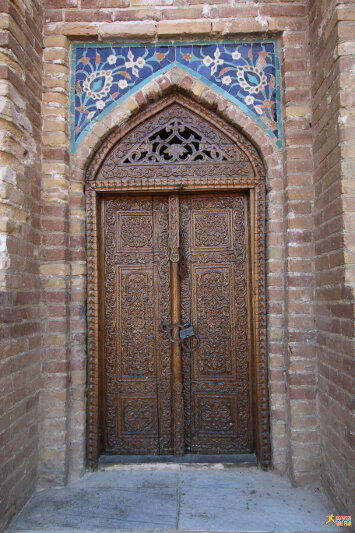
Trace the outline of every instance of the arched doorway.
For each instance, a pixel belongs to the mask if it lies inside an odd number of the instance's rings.
[[[88,462],[94,467],[100,452],[121,454],[256,453],[261,464],[267,467],[269,455],[265,329],[264,238],[264,168],[258,153],[248,139],[194,102],[176,94],[153,106],[125,128],[110,135],[95,155],[87,171],[88,229],[88,321],[89,325],[88,408]],[[197,334],[178,343],[183,335]],[[181,326],[168,329],[178,322]]]

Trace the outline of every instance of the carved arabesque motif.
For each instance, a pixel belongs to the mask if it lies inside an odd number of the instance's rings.
[[[171,453],[171,421],[170,346],[165,336],[156,337],[160,320],[169,320],[169,277],[167,211],[167,199],[149,197],[133,198],[124,196],[103,201],[104,287],[105,333],[104,370],[105,432],[103,436],[105,449],[123,453]],[[164,432],[158,432],[158,418],[164,425]]]
[[[222,331],[230,321],[230,309],[231,305],[230,298],[230,269],[216,270],[209,269],[198,269],[196,273],[196,289],[198,288],[200,299],[200,308],[198,314],[199,331],[204,340],[203,350],[204,354],[203,357],[198,358],[197,366],[198,374],[213,377],[220,374],[229,374],[232,370],[230,335],[226,334]]]
[[[169,251],[170,262],[179,262],[179,199],[177,195],[173,195],[169,197]]]
[[[233,410],[231,402],[225,399],[207,398],[202,397],[199,401],[198,412],[199,416],[200,430],[205,431],[207,426],[210,431],[216,434],[232,434],[235,424],[232,414]]]
[[[151,163],[168,163],[183,162],[185,163],[209,161],[226,161],[231,158],[219,146],[219,145],[208,138],[201,132],[194,131],[191,126],[187,126],[183,119],[173,118],[159,130],[151,134],[140,144],[131,149],[127,155],[123,157],[121,164],[128,164],[132,163],[136,164]]]
[[[201,215],[196,215],[194,227],[194,245],[197,247],[213,247],[228,246],[229,242],[228,238],[230,229],[228,224],[229,220],[225,213],[208,212]]]
[[[246,214],[246,196],[239,194],[226,196],[186,198],[181,202],[181,255],[187,257],[187,269],[189,273],[181,281],[182,319],[196,324],[201,341],[200,348],[190,355],[184,354],[184,374],[189,377],[184,383],[184,397],[186,422],[185,429],[187,450],[197,453],[231,453],[246,452],[252,448],[250,433],[249,374],[247,284],[247,236],[245,224]],[[216,212],[226,224],[215,225]],[[207,238],[198,239],[200,232]],[[201,228],[203,221],[207,227]]]
[[[213,114],[203,109],[195,101],[191,106],[191,101],[179,95],[175,95],[165,99],[163,104],[154,104],[149,110],[150,120],[143,121],[148,112],[141,112],[139,117],[131,121],[131,127],[128,132],[117,131],[111,134],[96,153],[86,173],[88,180],[101,180],[121,178],[126,179],[138,172],[147,176],[153,172],[154,177],[162,177],[171,171],[165,167],[172,165],[176,167],[175,172],[180,172],[180,178],[184,179],[194,174],[203,163],[207,172],[216,164],[216,172],[231,176],[229,168],[233,168],[233,176],[262,177],[266,174],[262,162],[253,145],[241,134],[226,124]],[[134,172],[126,170],[134,166]],[[167,131],[170,127],[175,131]],[[192,165],[195,170],[190,170]]]
[[[122,214],[120,217],[120,222],[121,222],[119,230],[120,234],[120,242],[122,248],[140,248],[149,246],[152,247],[153,227],[151,217],[145,215],[135,214],[134,216],[130,216]]]
[[[88,286],[87,297],[87,315],[88,341],[87,348],[88,352],[87,375],[87,442],[86,444],[88,465],[94,469],[97,465],[99,445],[99,420],[98,416],[99,408],[99,363],[98,340],[99,315],[98,302],[98,253],[97,246],[98,242],[97,235],[97,209],[96,194],[94,190],[89,190],[86,195],[87,223],[87,282]]]

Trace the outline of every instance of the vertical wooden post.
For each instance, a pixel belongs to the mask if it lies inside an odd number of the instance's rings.
[[[179,262],[180,258],[179,249],[179,199],[178,195],[171,195],[169,198],[169,246],[170,268],[171,304],[171,324],[180,323],[181,315],[180,280],[179,273]],[[182,369],[182,356],[181,345],[172,343],[172,367],[173,389],[173,405],[174,449],[175,455],[180,456],[184,454],[184,417],[183,394]],[[171,332],[175,338],[178,336],[179,332],[175,330]]]

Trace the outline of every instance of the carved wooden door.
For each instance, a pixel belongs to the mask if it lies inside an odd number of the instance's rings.
[[[122,196],[103,199],[101,205],[102,262],[104,302],[102,321],[104,340],[102,347],[103,412],[102,439],[105,452],[128,454],[236,453],[253,451],[250,399],[250,362],[248,263],[248,225],[247,196],[242,193],[216,195]],[[200,338],[200,346],[195,351],[189,352],[172,343],[161,329],[161,323],[192,322]]]
[[[256,148],[242,133],[197,103],[176,93],[154,104],[108,136],[94,155],[86,171],[88,278],[88,343],[87,454],[88,464],[95,469],[100,453],[134,454],[235,453],[256,451],[261,465],[265,467],[270,463],[266,333],[264,220],[265,206],[264,186],[265,168]],[[196,348],[196,337],[181,344],[177,338],[183,332],[181,324],[190,322],[201,339]],[[176,322],[180,325],[170,330],[174,343],[168,337],[167,328]]]
[[[104,332],[103,361],[103,446],[105,451],[126,454],[163,454],[172,453],[171,418],[171,374],[170,343],[167,337],[158,333],[160,322],[170,320],[169,261],[168,250],[168,199],[164,197],[143,196],[139,197],[121,197],[102,200],[101,214],[104,272],[103,284],[104,298],[103,328]]]
[[[247,196],[240,194],[188,197],[180,200],[180,237],[182,279],[181,284],[181,304],[182,322],[192,322],[201,340],[198,349],[190,353],[183,351],[183,365],[185,432],[185,450],[194,453],[229,453],[248,452],[252,451],[249,362],[249,331],[248,248]]]

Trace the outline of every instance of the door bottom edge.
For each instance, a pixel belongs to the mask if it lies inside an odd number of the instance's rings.
[[[213,467],[225,468],[240,467],[256,467],[258,463],[257,456],[253,453],[243,453],[239,454],[224,454],[218,455],[188,454],[177,457],[173,455],[101,455],[98,464],[99,469],[105,470],[112,467],[131,467],[129,466],[158,468],[164,466],[170,467],[177,466],[196,466],[207,465]]]

